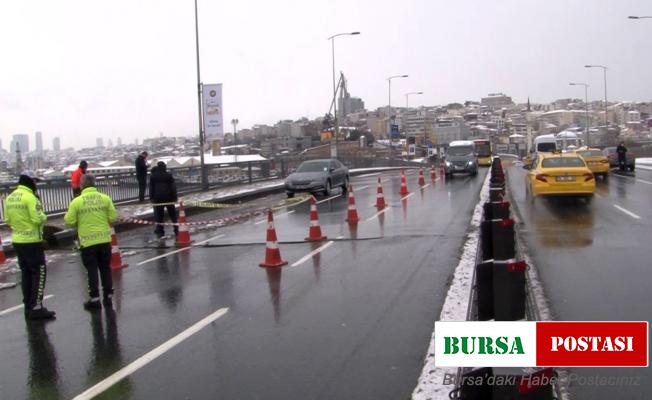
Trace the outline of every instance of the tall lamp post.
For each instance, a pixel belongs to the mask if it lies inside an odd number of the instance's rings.
[[[585,139],[585,143],[588,149],[589,146],[590,148],[589,135],[589,123],[588,102],[588,89],[589,85],[585,83],[576,82],[572,82],[568,85],[575,86],[584,86],[585,96],[585,112],[586,120]]]
[[[196,56],[197,78],[198,102],[199,137],[200,145],[200,163],[201,185],[202,190],[208,190],[209,187],[207,173],[205,166],[204,153],[204,145],[205,141],[204,136],[204,132],[202,118],[202,86],[200,76],[199,40],[198,31],[198,17],[197,0],[194,1],[195,13],[195,22],[196,44]]]
[[[234,155],[235,155],[234,159],[236,164],[237,164],[238,145],[237,138],[237,124],[239,123],[239,119],[232,119],[231,122],[233,126],[234,144]]]
[[[605,110],[605,128],[608,124],[608,120],[607,89],[607,68],[606,66],[598,65],[585,65],[585,68],[599,68],[603,69],[604,83]]]
[[[422,92],[410,92],[405,94],[406,100],[406,108],[409,108],[409,96],[412,95],[420,95],[424,93]]]
[[[390,138],[390,148],[391,146],[391,93],[391,80],[397,78],[406,78],[409,76],[407,75],[395,75],[387,78],[388,84],[388,109],[387,113],[388,123],[388,130]]]
[[[337,90],[335,76],[335,52],[334,48],[335,38],[339,36],[355,35],[359,35],[361,33],[356,31],[357,32],[340,33],[332,36],[327,39],[331,41],[332,47],[332,70],[333,92],[333,110],[335,133],[335,148],[334,155],[332,152],[331,156],[337,157],[337,153],[339,140],[339,125],[337,113],[337,98],[336,100]]]

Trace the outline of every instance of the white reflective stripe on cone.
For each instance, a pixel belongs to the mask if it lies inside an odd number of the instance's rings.
[[[267,242],[267,248],[270,249],[278,249],[278,246],[276,242]]]

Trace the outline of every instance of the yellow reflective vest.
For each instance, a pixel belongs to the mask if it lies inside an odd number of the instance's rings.
[[[94,187],[88,187],[83,190],[81,195],[72,200],[68,210],[64,217],[64,220],[67,226],[76,228],[82,248],[105,243],[111,243],[111,224],[117,219],[117,213],[114,204],[110,197],[100,192]]]
[[[5,221],[10,227],[12,231],[12,243],[38,243],[43,241],[42,235],[43,226],[47,218],[42,209],[41,203],[34,193],[33,190],[23,185],[18,185],[16,189],[5,199],[4,210]]]

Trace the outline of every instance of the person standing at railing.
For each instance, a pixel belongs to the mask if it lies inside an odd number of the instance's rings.
[[[110,266],[111,258],[111,226],[117,217],[117,212],[111,198],[105,194],[97,191],[95,184],[95,175],[87,174],[82,177],[81,185],[82,189],[81,195],[72,201],[64,218],[66,225],[77,229],[80,242],[82,262],[87,271],[88,277],[88,291],[90,299],[84,303],[84,308],[88,310],[100,309],[99,279],[101,279],[104,305],[108,308],[112,307],[113,286]]]
[[[144,202],[145,198],[145,192],[147,184],[147,173],[148,169],[147,164],[147,159],[148,155],[147,151],[143,151],[137,158],[135,162],[136,176],[138,182],[139,190],[139,202]]]
[[[87,161],[83,160],[79,163],[79,167],[71,174],[71,186],[73,194],[73,199],[81,194],[81,185],[80,187],[81,177],[86,173],[88,166]]]
[[[173,176],[166,169],[166,165],[163,161],[159,161],[156,166],[152,169],[152,173],[150,179],[150,198],[154,206],[154,214],[156,223],[163,223],[166,209],[172,223],[177,223],[177,216],[175,206],[178,199],[176,184]],[[155,234],[161,239],[165,234],[163,225],[157,224],[155,230]],[[176,236],[178,233],[178,226],[174,225],[174,232]]]
[[[30,171],[20,175],[17,188],[5,199],[4,210],[5,221],[12,231],[12,244],[17,254],[18,262],[21,272],[21,285],[25,313],[25,317],[31,320],[55,319],[55,312],[49,310],[42,305],[46,280],[46,263],[43,242],[43,227],[47,218],[37,194],[36,182],[37,178]]]

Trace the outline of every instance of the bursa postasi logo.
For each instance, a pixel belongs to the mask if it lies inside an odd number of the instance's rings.
[[[648,366],[648,322],[544,322],[522,321],[520,322],[436,322],[435,327],[435,366],[442,367],[557,367],[610,366],[644,367]]]

